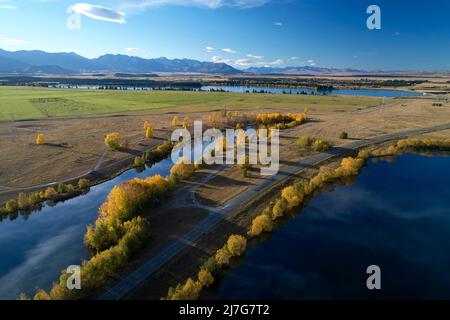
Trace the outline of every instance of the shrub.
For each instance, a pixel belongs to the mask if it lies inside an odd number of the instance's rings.
[[[15,200],[10,200],[6,203],[5,207],[6,211],[10,213],[16,212],[19,208],[19,205],[17,201]]]
[[[247,244],[247,240],[242,236],[238,235],[231,235],[228,240],[227,243],[227,247],[229,252],[234,256],[240,256],[245,252]]]
[[[86,179],[83,178],[78,181],[78,187],[83,190],[89,188],[90,184],[90,181],[87,179]]]
[[[75,192],[75,187],[71,184],[67,184],[66,187],[66,191],[67,193],[71,193]]]
[[[95,223],[95,228],[91,225],[87,226],[87,231],[85,235],[84,241],[87,246],[92,249],[98,252],[105,250],[116,244],[122,235],[123,229],[118,226],[114,227],[107,224],[105,221],[100,220]]]
[[[364,160],[359,158],[355,158],[349,157],[343,159],[340,167],[336,169],[336,173],[340,176],[343,177],[348,176],[352,176],[357,175],[360,171],[364,164]]]
[[[287,201],[283,198],[277,200],[272,210],[272,214],[271,216],[273,220],[283,217],[287,209]]]
[[[48,187],[44,192],[44,196],[46,199],[50,199],[58,195],[58,192],[52,187]]]
[[[232,256],[231,254],[225,246],[217,251],[215,256],[215,260],[218,265],[220,266],[229,264],[229,261]]]
[[[217,263],[215,257],[210,257],[201,267],[200,269],[203,270],[207,271],[213,275],[215,275],[219,269],[220,267]]]
[[[31,207],[31,203],[29,197],[24,193],[20,193],[18,197],[18,203],[19,209],[26,210],[30,208]]]
[[[41,145],[45,144],[46,140],[46,138],[44,134],[38,134],[36,137],[36,143],[37,145]]]
[[[268,232],[272,231],[273,227],[273,223],[271,219],[266,215],[259,215],[252,221],[252,225],[249,232],[249,235],[254,236],[258,236],[263,232]]]
[[[138,156],[136,158],[135,156],[134,162],[134,166],[136,167],[140,167],[144,166],[145,162],[145,158],[142,156],[143,157]]]
[[[106,136],[104,140],[105,145],[112,150],[117,150],[120,148],[121,144],[121,139],[122,141],[120,134],[116,132],[114,132],[107,135]]]
[[[357,157],[361,159],[366,160],[369,158],[369,152],[366,150],[362,150],[358,152],[358,156]]]
[[[344,131],[340,134],[340,139],[348,139],[348,133]]]
[[[320,140],[321,139],[314,141],[314,143],[312,145],[312,149],[315,151],[320,152],[324,152],[329,150],[330,146],[328,142],[324,140]]]
[[[170,176],[172,177],[176,177],[175,181],[176,180],[181,180],[189,178],[193,174],[195,170],[195,166],[194,164],[186,163],[186,159],[181,159],[175,164],[173,166],[170,171]]]
[[[198,274],[198,279],[200,283],[201,283],[203,287],[208,287],[214,283],[214,278],[212,274],[209,271],[205,270],[201,270]]]
[[[174,290],[173,288],[169,289],[169,292],[167,298],[169,300],[197,300],[199,297],[202,288],[202,284],[200,282],[196,282],[190,278],[189,278],[184,285],[178,285]]]
[[[36,294],[35,295],[33,299],[36,300],[51,300],[50,296],[43,290],[39,289],[38,289]]]
[[[67,188],[65,184],[61,183],[58,184],[56,189],[58,194],[63,194],[67,193]]]
[[[300,148],[302,148],[304,149],[311,145],[311,139],[309,137],[305,136],[301,136],[296,142],[295,144]]]

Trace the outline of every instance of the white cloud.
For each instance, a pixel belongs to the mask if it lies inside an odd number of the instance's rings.
[[[313,59],[309,59],[308,61],[307,59],[308,64],[311,66],[316,66],[317,64]]]
[[[133,1],[128,1],[124,2],[120,8],[123,10],[134,9],[143,9],[151,7],[161,6],[168,5],[191,6],[204,7],[204,8],[215,9],[223,7],[234,7],[244,9],[257,7],[262,6],[271,1],[272,0],[135,0]]]
[[[292,57],[291,56],[288,60],[290,61],[299,60],[300,58],[296,56]]]
[[[264,58],[261,56],[251,54],[247,54],[247,57],[255,59],[259,59],[257,60]]]
[[[16,39],[1,37],[0,38],[0,44],[10,46],[17,46],[29,44],[29,42],[27,41]]]
[[[243,68],[254,67],[265,67],[278,66],[284,64],[284,60],[282,59],[277,59],[273,61],[261,61],[253,59],[241,58],[243,59],[237,59],[233,61],[228,60],[226,63],[230,64],[234,66]]]
[[[230,59],[222,59],[221,57],[217,56],[213,56],[212,59],[213,62],[216,63],[224,63],[228,64],[232,62]]]
[[[204,49],[206,49],[206,52],[210,53],[216,50],[215,49],[215,48],[208,46]]]
[[[139,48],[125,48],[125,51],[132,53],[138,53],[143,54],[141,53],[145,53],[147,52],[143,49]]]
[[[76,3],[72,8],[73,12],[75,12],[84,15],[93,19],[122,24],[126,23],[125,17],[125,13],[118,11],[102,6],[85,3]]]
[[[279,27],[283,26],[283,23],[281,22],[275,22],[274,25]]]
[[[225,48],[221,50],[225,52],[227,53],[234,54],[236,53],[236,51],[230,48]]]
[[[276,60],[269,62],[263,62],[263,65],[266,67],[281,65],[285,62],[284,61],[283,59],[276,59]]]
[[[249,67],[253,65],[255,63],[252,60],[248,59],[238,59],[234,61],[233,64],[240,67]]]

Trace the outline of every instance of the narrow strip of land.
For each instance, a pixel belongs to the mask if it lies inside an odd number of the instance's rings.
[[[219,207],[208,207],[200,204],[191,198],[199,184],[187,191],[188,196],[191,200],[191,204],[179,205],[185,207],[193,207],[207,209],[210,214],[183,236],[175,241],[165,249],[142,265],[134,271],[120,280],[98,298],[102,300],[116,300],[125,298],[144,281],[161,268],[193,242],[209,231],[221,221],[233,213],[246,203],[259,194],[269,189],[274,185],[294,174],[308,167],[317,165],[332,158],[344,155],[348,152],[372,145],[415,135],[450,129],[450,123],[443,125],[382,135],[350,143],[344,146],[332,148],[326,153],[320,153],[305,159],[300,162],[284,167],[282,171],[275,175],[262,180],[261,182],[230,200],[226,203]]]

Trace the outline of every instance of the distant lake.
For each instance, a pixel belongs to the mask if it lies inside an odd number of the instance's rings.
[[[392,90],[380,89],[341,89],[319,90],[308,88],[286,88],[268,87],[246,86],[203,86],[200,88],[187,86],[167,87],[157,87],[119,86],[115,85],[110,88],[115,88],[119,90],[136,91],[171,90],[169,91],[214,91],[238,93],[259,93],[282,94],[296,94],[335,95],[371,96],[376,97],[416,97],[423,96],[423,93],[421,93],[410,91]],[[56,86],[57,88],[72,89],[104,90],[105,86],[93,85],[70,85],[62,84]]]
[[[306,88],[302,88],[298,89],[267,87],[245,86],[205,86],[201,89],[208,91],[213,90],[239,93],[252,92],[258,93],[263,92],[275,94],[311,94],[324,95],[322,94],[331,95],[347,95],[364,96],[387,97],[407,97],[422,96],[424,94],[410,91],[407,91],[378,89],[341,89],[321,90],[317,90]]]
[[[350,186],[338,186],[331,192],[325,192],[313,198],[300,213],[271,234],[266,241],[250,245],[245,257],[228,271],[228,275],[221,279],[212,298],[221,299],[369,299],[387,298],[450,299],[450,157],[438,156],[402,155],[393,163],[386,162],[370,163]],[[378,265],[381,269],[381,291],[369,291],[366,286],[367,275],[366,270],[369,265]]]

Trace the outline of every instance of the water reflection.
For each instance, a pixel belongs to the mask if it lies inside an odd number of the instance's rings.
[[[448,253],[450,245],[450,174],[450,156],[427,157],[416,155],[402,155],[394,162],[371,163],[356,180],[353,185],[336,187],[333,192],[322,193],[312,199],[299,215],[288,222],[265,241],[249,248],[246,256],[219,284],[213,298],[232,299],[248,298],[255,299],[332,299],[423,298],[450,298],[450,257]],[[382,291],[369,291],[366,287],[366,267],[373,264],[380,265],[382,274]]]
[[[98,209],[114,186],[128,180],[135,178],[143,178],[157,174],[164,176],[169,174],[172,163],[171,159],[166,159],[140,172],[132,169],[111,180],[94,187],[88,193],[55,205],[44,204],[39,211],[18,213],[0,222],[0,299],[16,299],[21,292],[33,294],[36,287],[48,290],[53,282],[58,279],[61,271],[72,264],[80,264],[81,260],[88,258],[89,254],[83,243],[83,238],[87,225],[94,222],[98,213]]]

